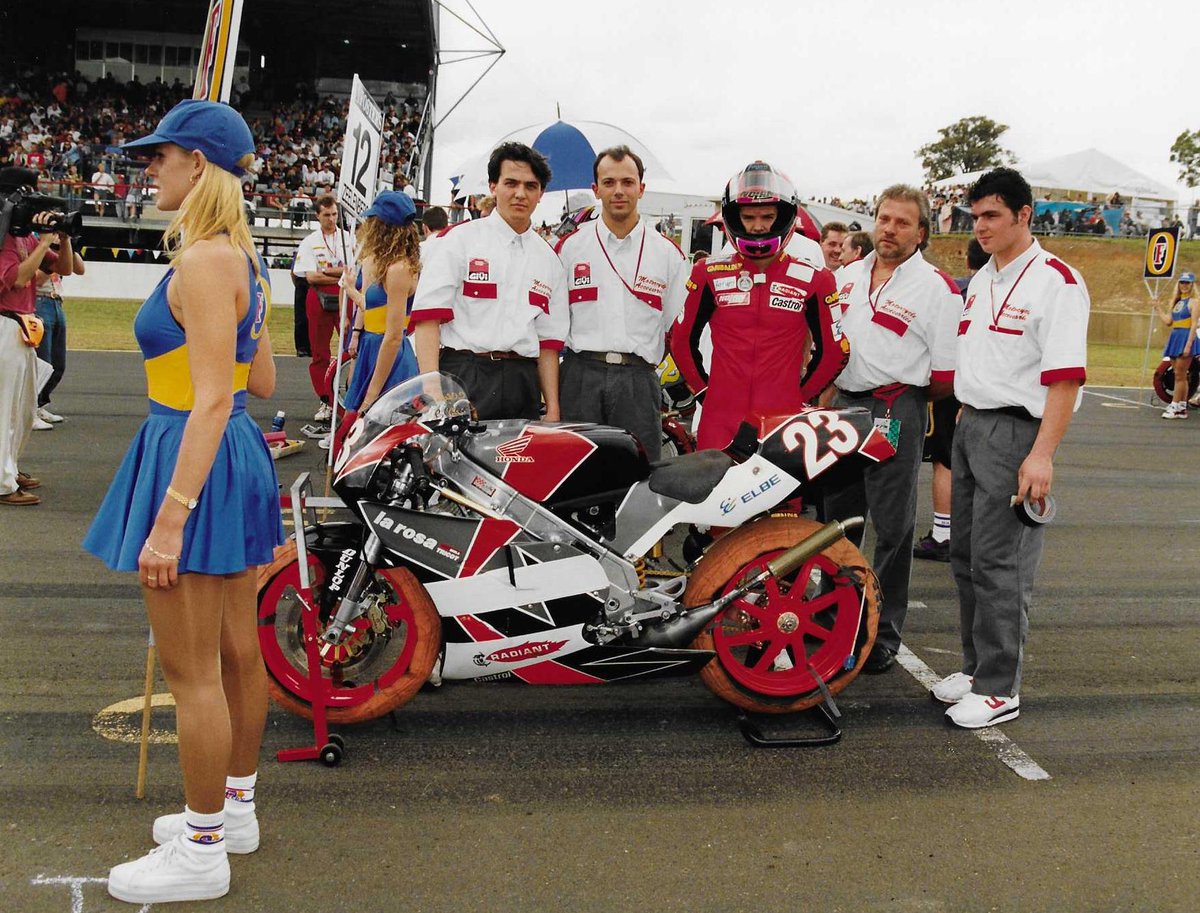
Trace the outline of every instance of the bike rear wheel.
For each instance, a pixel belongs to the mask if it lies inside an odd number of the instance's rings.
[[[695,649],[713,650],[717,656],[700,672],[704,683],[720,698],[745,710],[763,713],[788,713],[809,709],[824,699],[817,677],[832,695],[838,693],[856,677],[873,644],[878,624],[878,594],[873,572],[857,547],[842,539],[811,558],[784,581],[769,578],[729,605],[693,643]],[[699,562],[683,598],[684,606],[698,606],[727,593],[762,570],[770,559],[820,529],[820,524],[797,518],[770,518],[742,527],[719,539]]]
[[[333,646],[322,645],[322,676],[332,689],[327,699],[329,722],[344,724],[363,722],[385,714],[410,700],[429,676],[441,647],[440,617],[426,590],[407,569],[376,569],[366,591],[375,600],[370,612],[351,623],[341,644]],[[268,686],[273,699],[290,712],[310,719],[312,715],[313,687],[310,680],[303,625],[303,606],[295,542],[278,550],[275,561],[259,570],[258,634],[268,674]],[[308,556],[313,598],[319,606],[325,585],[325,567],[315,555]],[[318,636],[330,621],[328,610],[319,612]]]

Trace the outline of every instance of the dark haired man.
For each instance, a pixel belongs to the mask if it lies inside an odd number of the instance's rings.
[[[1082,386],[1086,377],[1086,334],[1091,300],[1079,272],[1043,250],[1029,230],[1034,198],[1026,180],[1012,168],[997,168],[983,175],[968,191],[976,238],[991,260],[971,279],[959,325],[954,389],[963,407],[953,444],[952,505],[956,534],[951,538],[950,560],[959,594],[963,668],[934,686],[934,697],[951,705],[946,717],[964,729],[990,726],[1018,717],[1022,662],[1032,584],[1041,557],[1044,527],[1023,525],[1013,508],[1013,502],[1040,502],[1051,494],[1054,455],[1082,398]]]
[[[314,419],[320,423],[331,419],[331,390],[326,380],[331,357],[330,339],[338,332],[339,300],[339,283],[344,273],[345,262],[353,256],[353,238],[347,230],[338,228],[338,211],[336,199],[329,194],[315,200],[319,227],[300,242],[292,269],[293,275],[304,279],[308,284],[305,301],[308,335],[308,349],[311,355],[309,371],[311,383],[320,403]]]
[[[839,270],[834,274],[840,278],[841,271],[852,264],[861,260],[873,251],[874,246],[869,233],[859,230],[848,233],[843,240],[840,265]]]
[[[655,368],[663,357],[665,336],[683,308],[688,270],[686,258],[674,243],[651,227],[639,216],[638,202],[644,191],[644,167],[640,158],[625,145],[601,151],[594,161],[592,190],[601,202],[601,218],[564,238],[557,248],[565,270],[570,320],[570,328],[562,366],[562,419],[602,423],[628,429],[640,440],[650,461],[659,459],[661,451],[661,393]]]
[[[825,267],[833,273],[842,265],[842,250],[843,244],[850,230],[846,224],[838,221],[831,221],[822,226],[820,234],[820,244],[824,260]]]
[[[561,262],[547,242],[531,226],[532,215],[552,175],[545,159],[534,148],[511,142],[496,147],[488,162],[489,189],[496,201],[496,211],[486,218],[464,222],[446,230],[430,248],[418,282],[411,319],[418,362],[422,372],[443,370],[460,378],[481,419],[539,417],[539,397],[545,401],[545,419],[559,421],[558,360],[569,327]]]
[[[917,483],[926,425],[928,399],[947,395],[952,389],[956,326],[962,303],[952,279],[921,257],[931,228],[927,197],[915,188],[896,184],[881,193],[876,211],[875,250],[862,261],[849,267],[841,282],[841,328],[850,345],[850,359],[837,381],[836,405],[864,407],[872,411],[875,423],[898,450],[894,458],[868,467],[859,482],[825,496],[824,517],[832,520],[870,513],[877,537],[872,565],[878,577],[883,599],[876,642],[862,670],[871,675],[890,669],[902,640],[913,554]],[[849,537],[860,545],[861,529]]]

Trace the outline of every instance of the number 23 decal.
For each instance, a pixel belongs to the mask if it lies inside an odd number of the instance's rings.
[[[802,450],[806,474],[811,480],[828,469],[841,457],[856,451],[860,443],[860,434],[853,424],[842,419],[836,412],[816,411],[805,415],[784,429],[781,436],[782,443],[787,451]]]

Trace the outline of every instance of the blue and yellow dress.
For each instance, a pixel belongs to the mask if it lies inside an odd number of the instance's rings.
[[[387,322],[387,295],[382,283],[374,283],[365,293],[363,331],[360,336],[354,371],[348,384],[345,400],[346,410],[358,410],[370,384],[383,340]],[[419,373],[415,353],[410,337],[405,335],[381,394]],[[409,296],[406,305],[406,319],[412,308],[413,296]]]
[[[247,379],[269,311],[269,282],[266,264],[259,258],[261,280],[247,264],[252,303],[237,328],[236,361],[232,380],[233,408],[208,477],[187,520],[178,569],[180,573],[229,574],[272,561],[274,547],[284,542],[276,471],[262,433],[245,411]],[[194,402],[185,333],[169,309],[167,287],[174,272],[170,269],[144,303],[135,318],[134,331],[145,361],[150,413],[134,438],[82,545],[114,571],[137,571],[138,559],[174,473],[184,428]]]
[[[1164,348],[1163,357],[1176,358],[1186,355],[1194,357],[1200,354],[1200,335],[1194,339],[1190,351],[1184,352],[1188,335],[1191,329],[1194,317],[1190,298],[1183,298],[1173,304],[1171,315],[1172,321],[1168,338]]]

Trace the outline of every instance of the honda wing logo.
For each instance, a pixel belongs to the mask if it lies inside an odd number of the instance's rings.
[[[533,457],[523,456],[524,452],[532,441],[532,436],[525,431],[522,435],[498,446],[496,450],[495,460],[499,463],[534,463]]]

